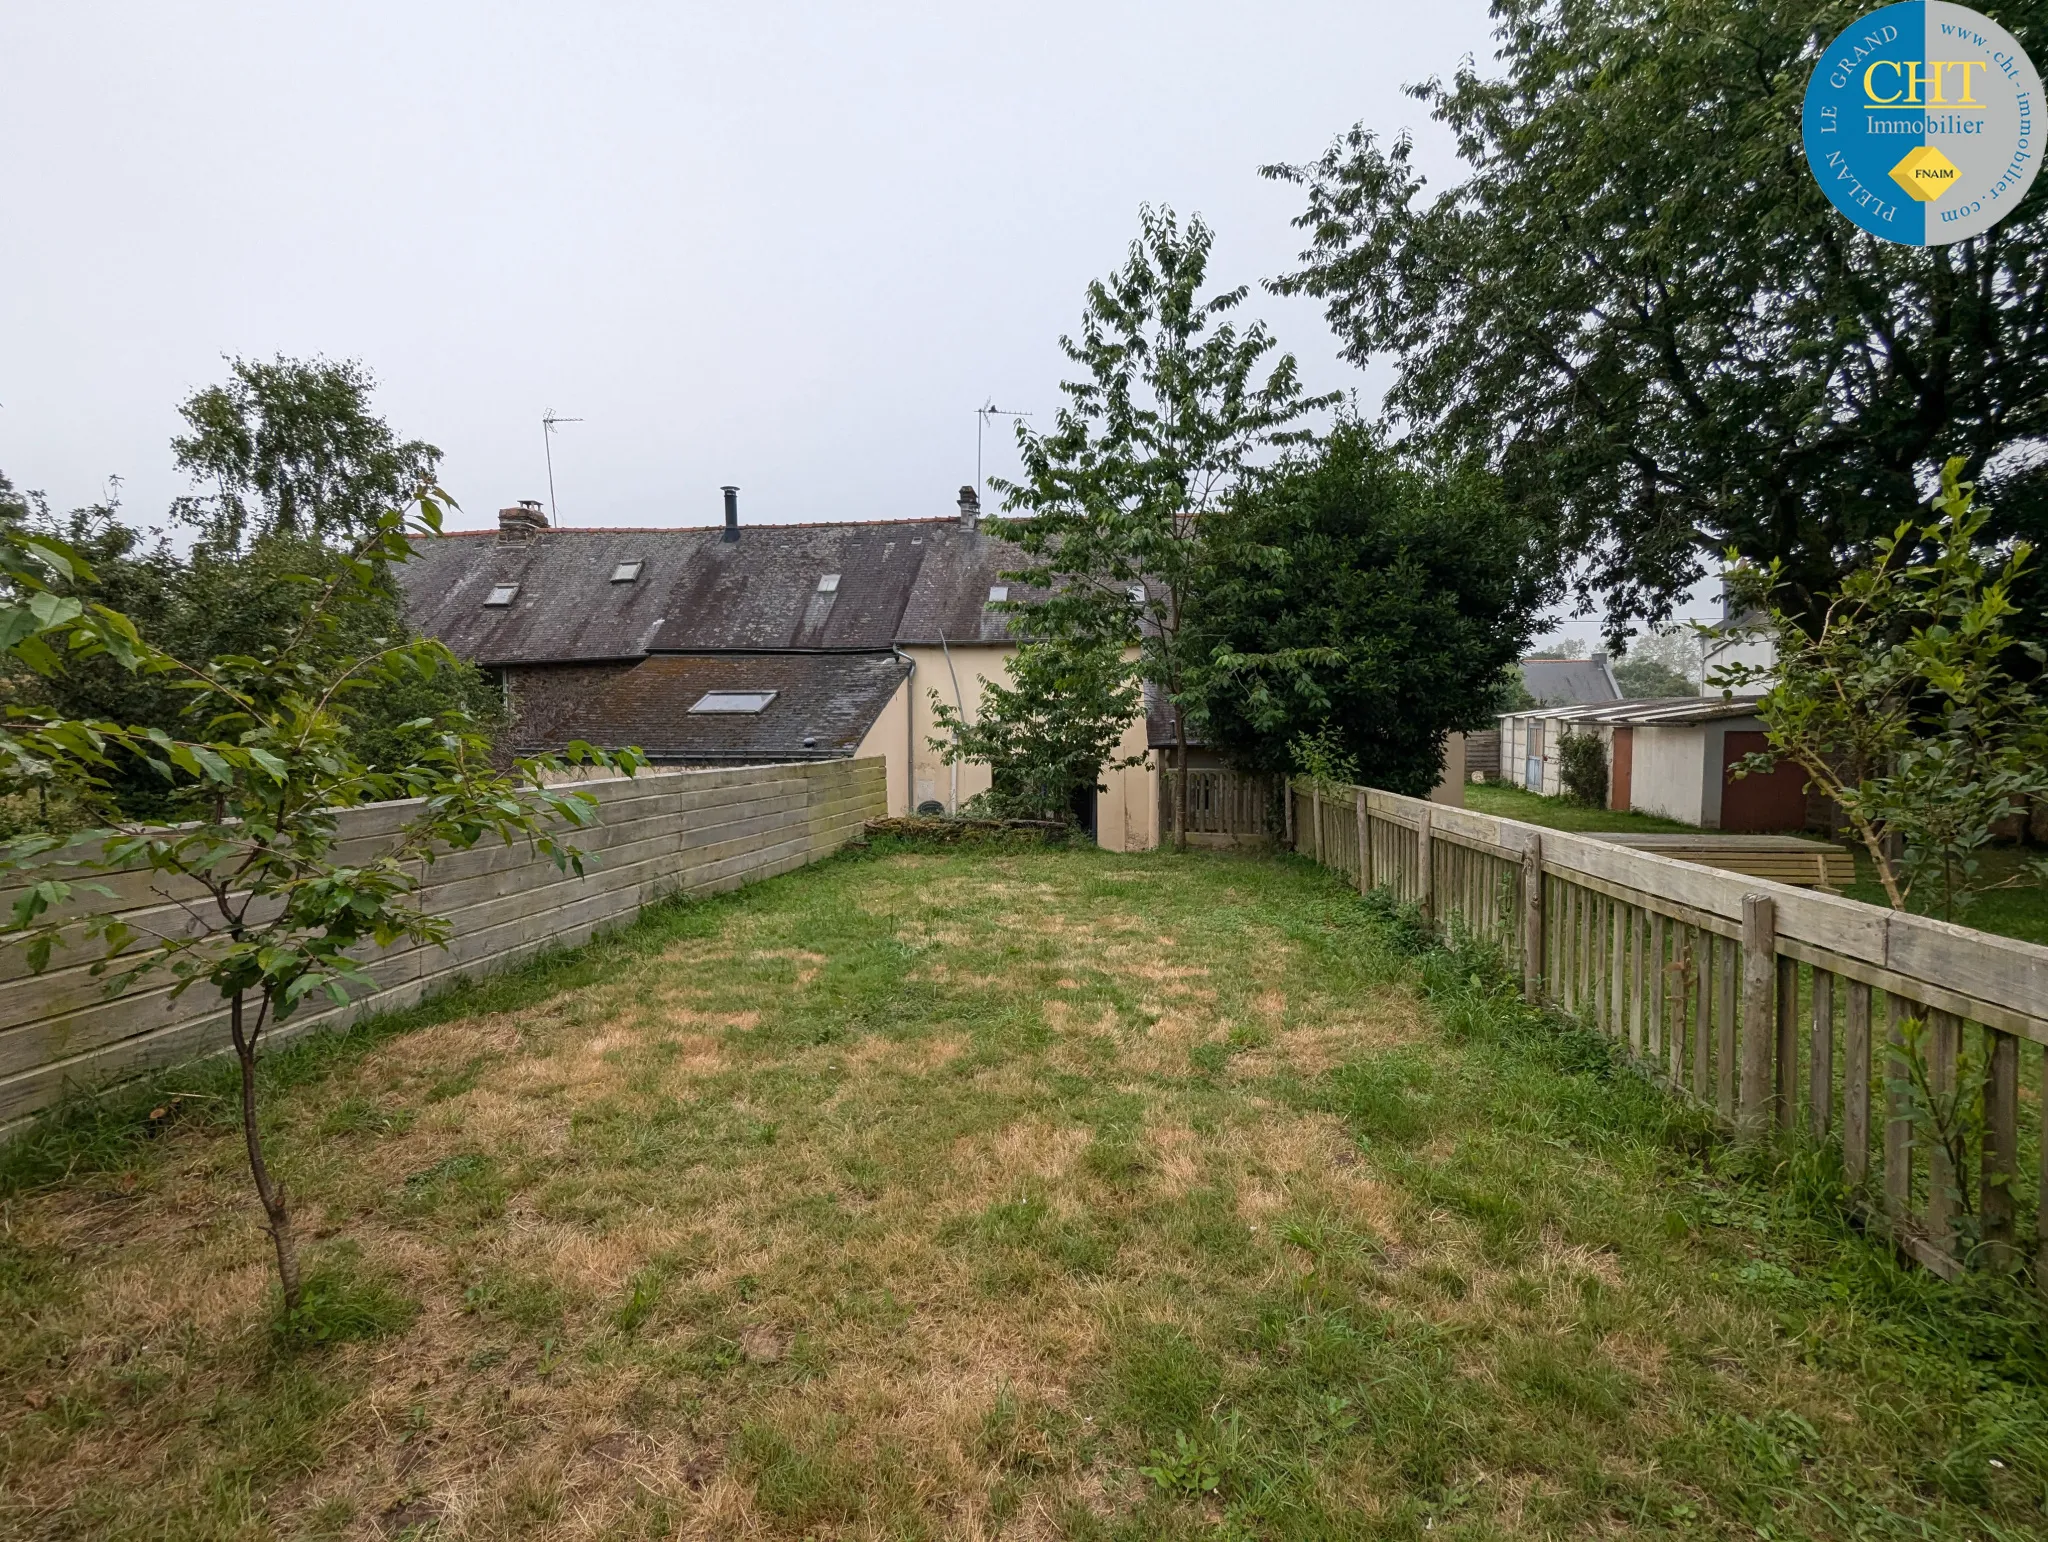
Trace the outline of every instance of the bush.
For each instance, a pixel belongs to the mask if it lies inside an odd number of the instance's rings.
[[[1559,743],[1560,775],[1564,796],[1570,801],[1594,808],[1606,807],[1608,793],[1608,762],[1605,741],[1596,733],[1576,731],[1567,726]]]

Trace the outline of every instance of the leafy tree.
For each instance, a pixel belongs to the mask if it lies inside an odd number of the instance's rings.
[[[1999,548],[1988,543],[1989,514],[1976,504],[1959,456],[1945,466],[1932,522],[1908,521],[1877,541],[1872,560],[1850,573],[1814,615],[1804,612],[1778,565],[1739,563],[1729,572],[1732,591],[1760,610],[1777,654],[1775,666],[1734,665],[1717,673],[1715,685],[1767,685],[1759,704],[1769,748],[1739,764],[1737,775],[1766,771],[1788,759],[1837,805],[1869,852],[1891,906],[1903,909],[1918,886],[1938,881],[1942,914],[1949,917],[1980,883],[1976,853],[1991,839],[1994,825],[2048,790],[2048,703],[2039,684],[2018,678],[2007,665],[2017,651],[2039,666],[2043,650],[2036,642],[2014,647],[2013,626],[2020,613],[2013,595],[2034,554],[2026,541]]]
[[[194,659],[257,654],[298,626],[307,591],[342,571],[348,556],[318,539],[275,532],[259,535],[243,547],[223,547],[205,538],[184,554],[124,523],[113,505],[94,505],[59,517],[34,495],[0,503],[0,521],[61,542],[80,557],[86,577],[52,577],[53,590],[78,593],[131,618],[165,653]],[[504,716],[498,685],[472,665],[465,663],[371,693],[349,693],[336,706],[361,758],[374,769],[395,769],[430,741],[428,731],[409,726],[451,707],[465,710],[481,730],[495,731]],[[125,668],[109,657],[74,659],[64,671],[44,676],[18,666],[7,672],[10,699],[72,718],[155,726],[176,734],[188,730],[196,699],[169,676]],[[358,594],[303,644],[309,656],[328,661],[365,654],[411,635],[396,585]],[[132,816],[161,817],[169,808],[169,785],[144,759],[118,754],[101,775],[119,806]]]
[[[976,717],[971,723],[932,693],[934,720],[949,736],[928,740],[946,764],[974,762],[990,765],[993,785],[969,806],[999,817],[1070,820],[1075,794],[1085,788],[1100,790],[1100,771],[1144,764],[1144,755],[1115,759],[1120,740],[1141,707],[1141,688],[1133,666],[1115,644],[1068,644],[1040,641],[1023,645],[1004,665],[1012,684],[985,680]]]
[[[417,903],[424,870],[441,854],[491,838],[523,842],[580,873],[581,855],[551,831],[588,822],[595,802],[586,791],[549,784],[570,762],[639,767],[637,751],[610,757],[574,744],[566,760],[546,756],[495,769],[487,740],[459,708],[417,726],[424,743],[406,765],[377,771],[363,762],[339,705],[350,697],[406,687],[456,664],[438,641],[391,642],[359,656],[341,651],[351,612],[389,590],[388,567],[410,556],[412,534],[439,532],[439,505],[430,494],[414,520],[388,511],[320,583],[298,585],[295,625],[254,654],[184,661],[144,640],[127,616],[79,598],[90,586],[89,564],[55,539],[0,525],[0,647],[31,671],[53,677],[78,660],[103,659],[190,693],[205,738],[177,738],[160,726],[94,722],[36,710],[17,711],[0,730],[0,787],[55,781],[100,811],[105,823],[67,838],[37,833],[0,844],[0,870],[27,879],[4,935],[26,944],[29,967],[40,972],[58,946],[93,944],[114,993],[149,975],[169,975],[174,995],[204,985],[224,1000],[240,1072],[242,1125],[250,1168],[273,1244],[287,1314],[298,1312],[301,1281],[289,1199],[268,1168],[259,1121],[256,1072],[261,1037],[319,994],[344,1003],[350,986],[371,984],[363,963],[372,948],[447,941],[449,924]],[[187,923],[160,932],[72,902],[112,891],[58,874],[121,871],[161,874],[204,898],[181,903]],[[145,760],[172,786],[175,823],[151,825],[125,817],[107,796],[105,775],[122,756]],[[419,799],[405,824],[380,852],[342,857],[339,812],[357,803]]]
[[[1262,322],[1240,330],[1224,319],[1247,295],[1243,286],[1203,298],[1213,233],[1198,217],[1183,230],[1171,210],[1146,207],[1123,268],[1088,287],[1080,339],[1062,337],[1060,346],[1085,376],[1061,384],[1066,400],[1050,432],[1036,433],[1020,420],[1021,481],[997,481],[1008,508],[1034,516],[1008,525],[1031,564],[1016,577],[1048,592],[1024,611],[1032,634],[1070,644],[1138,649],[1143,675],[1176,707],[1176,846],[1185,849],[1187,817],[1187,723],[1191,658],[1183,634],[1197,576],[1204,569],[1205,524],[1253,477],[1269,451],[1305,440],[1302,418],[1335,399],[1304,397],[1292,355],[1265,362],[1277,345]]]
[[[1388,403],[1422,432],[1492,459],[1514,505],[1554,528],[1563,551],[1581,555],[1582,593],[1604,595],[1610,636],[1666,618],[1710,556],[1729,548],[1777,569],[1793,610],[1818,618],[1816,602],[1886,534],[1883,510],[1909,506],[1946,456],[2002,470],[2000,535],[2048,526],[2048,467],[2025,450],[2048,430],[2048,191],[2038,187],[1997,230],[1943,249],[1894,246],[1860,232],[1830,207],[1805,165],[1800,142],[1801,99],[1819,47],[1868,6],[1865,0],[1494,0],[1503,76],[1493,79],[1471,64],[1412,91],[1454,135],[1468,174],[1443,191],[1426,190],[1406,134],[1387,142],[1361,124],[1312,163],[1265,170],[1306,190],[1304,266],[1274,287],[1321,299],[1352,360],[1391,357],[1399,372]],[[2048,37],[2048,4],[2021,0],[1998,15],[2037,54]]]
[[[1634,699],[1698,695],[1701,681],[1701,659],[1699,637],[1688,629],[1673,627],[1649,632],[1633,640],[1625,657],[1611,667],[1624,697]]]
[[[1448,733],[1489,724],[1502,705],[1502,679],[1527,639],[1535,614],[1551,592],[1536,530],[1502,503],[1496,478],[1475,466],[1429,467],[1406,460],[1367,426],[1346,422],[1323,445],[1242,494],[1213,518],[1186,625],[1194,692],[1213,743],[1248,770],[1308,773],[1295,747],[1328,730],[1338,755],[1372,786],[1423,797],[1439,780]]]
[[[433,485],[441,451],[425,441],[401,440],[369,405],[375,377],[358,361],[300,360],[280,356],[270,362],[231,358],[228,381],[196,391],[178,409],[191,431],[171,441],[179,468],[216,488],[213,494],[180,499],[176,513],[224,549],[267,535],[349,541],[376,530],[384,511],[404,504],[418,486]]]

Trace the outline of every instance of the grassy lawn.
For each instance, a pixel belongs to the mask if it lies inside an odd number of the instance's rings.
[[[1697,830],[1696,826],[1648,814],[1597,809],[1559,797],[1548,797],[1503,783],[1467,783],[1466,806],[1480,812],[1565,831],[1584,832],[1682,833]]]
[[[1321,1537],[2038,1537],[2048,1490],[2048,1395],[2039,1320],[2018,1296],[1907,1275],[1834,1222],[1824,1164],[1767,1187],[1732,1168],[1695,1119],[1613,1064],[1603,1042],[1532,1017],[1490,983],[1482,960],[1424,949],[1405,923],[1292,859],[904,850],[847,858],[713,902],[662,908],[626,937],[381,1033],[280,1058],[271,1105],[274,1147],[314,1242],[315,1308],[283,1335],[238,1140],[204,1079],[142,1138],[113,1118],[17,1152],[0,1187],[0,1532],[10,1537],[1317,1538]]]

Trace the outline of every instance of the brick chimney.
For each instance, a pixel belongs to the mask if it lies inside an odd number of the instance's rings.
[[[978,494],[973,486],[962,486],[959,490],[958,503],[959,521],[962,528],[971,532],[977,529],[981,511]]]
[[[501,544],[525,544],[547,528],[549,523],[539,500],[522,500],[514,506],[503,508],[499,511],[499,540]]]

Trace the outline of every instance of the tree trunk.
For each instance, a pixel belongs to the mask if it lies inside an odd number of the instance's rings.
[[[1175,806],[1175,850],[1181,852],[1186,852],[1189,799],[1188,770],[1188,744],[1183,714],[1177,701],[1174,708],[1176,738],[1177,780]]]
[[[236,992],[230,1000],[231,1034],[240,1069],[241,1115],[250,1167],[274,1245],[286,1312],[297,1311],[301,1295],[301,1275],[285,1194],[268,1173],[259,1131],[256,1092],[256,1041],[269,1005],[266,999],[253,1030],[245,1030],[244,993]]]

